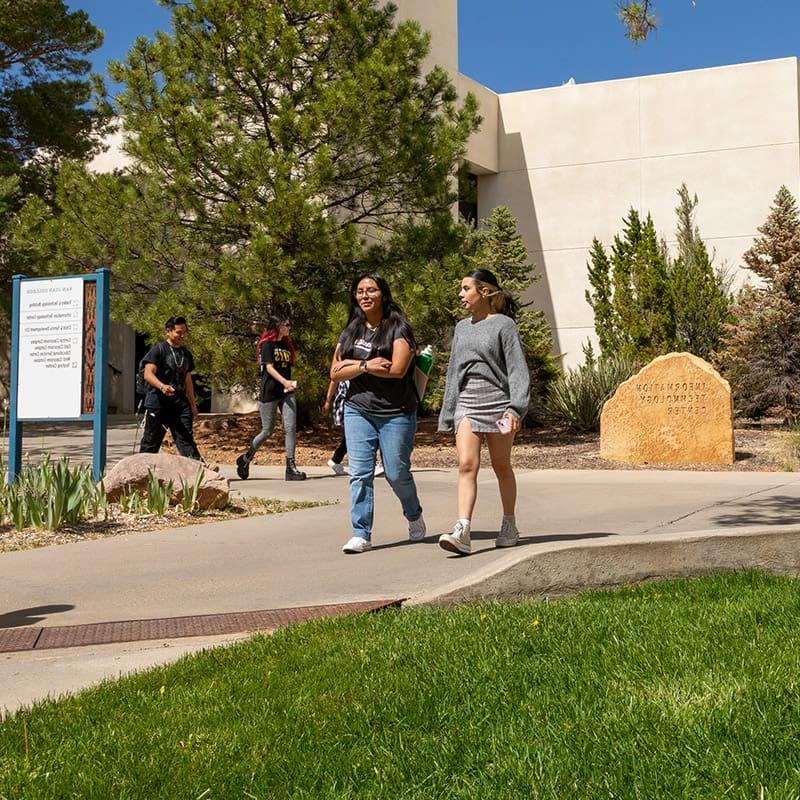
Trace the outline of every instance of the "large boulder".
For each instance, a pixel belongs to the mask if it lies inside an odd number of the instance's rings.
[[[163,484],[173,483],[171,503],[176,504],[180,502],[183,492],[183,483],[192,488],[195,482],[198,470],[202,471],[202,478],[198,494],[198,504],[201,509],[224,509],[229,503],[229,481],[217,472],[207,468],[197,461],[182,456],[165,453],[140,453],[123,458],[114,465],[102,481],[109,501],[117,501],[121,495],[132,490],[146,491],[150,472]]]
[[[675,464],[732,464],[734,460],[733,407],[730,386],[709,363],[689,353],[671,353],[656,358],[631,378],[620,385],[612,398],[606,402],[602,410],[600,454],[602,458],[634,464],[656,463]]]

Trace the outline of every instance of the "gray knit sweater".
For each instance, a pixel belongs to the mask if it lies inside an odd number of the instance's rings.
[[[512,319],[502,314],[495,314],[475,323],[470,317],[460,321],[455,328],[446,380],[445,394],[439,420],[439,431],[452,430],[459,393],[467,375],[480,375],[502,390],[509,398],[509,410],[521,418],[527,413],[529,401],[530,376],[516,325]]]

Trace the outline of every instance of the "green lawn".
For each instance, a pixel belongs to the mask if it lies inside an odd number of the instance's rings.
[[[748,573],[688,581],[662,582],[546,603],[482,604],[447,610],[411,610],[311,623],[242,644],[189,657],[178,663],[14,715],[0,726],[0,797],[7,798],[359,798],[550,798],[560,800],[611,798],[739,798],[773,800],[800,797],[800,582]]]

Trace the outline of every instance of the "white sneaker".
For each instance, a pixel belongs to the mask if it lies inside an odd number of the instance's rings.
[[[464,525],[460,520],[455,523],[452,533],[442,534],[439,539],[439,546],[447,551],[462,554],[471,554],[470,525]]]
[[[409,539],[414,542],[420,541],[425,537],[427,530],[423,516],[420,516],[417,520],[409,521],[408,528]]]
[[[501,529],[495,541],[496,548],[511,547],[517,545],[519,540],[519,532],[514,521],[504,518],[502,522]]]
[[[335,475],[342,476],[346,474],[345,467],[341,463],[337,463],[330,459],[327,461],[327,465],[331,468]]]
[[[377,463],[376,468],[373,474],[374,477],[378,477],[384,475],[385,472],[384,467],[382,463]]]
[[[370,541],[361,537],[352,536],[342,548],[343,553],[350,554],[354,554],[366,552],[370,550],[372,546]]]

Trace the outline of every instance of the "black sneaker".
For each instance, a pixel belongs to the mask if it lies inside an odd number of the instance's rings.
[[[243,454],[236,459],[236,471],[240,479],[247,480],[249,476],[250,464],[250,460],[247,456],[247,454]]]

